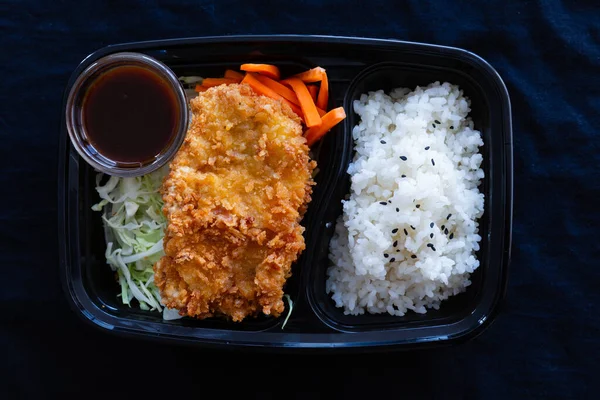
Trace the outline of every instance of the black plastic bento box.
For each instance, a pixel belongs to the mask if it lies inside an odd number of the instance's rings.
[[[96,172],[81,159],[69,142],[63,118],[60,139],[59,170],[59,216],[60,274],[68,299],[78,314],[97,327],[119,334],[201,346],[235,346],[284,349],[355,348],[394,348],[403,349],[463,341],[479,334],[493,320],[506,289],[510,256],[512,215],[512,134],[510,101],[505,85],[492,67],[478,56],[461,49],[390,40],[339,37],[282,35],[278,36],[234,36],[195,38],[120,44],[103,48],[88,56],[73,73],[66,89],[67,94],[78,74],[98,58],[115,52],[128,51],[145,53],[165,63],[178,75],[218,76],[226,68],[235,68],[245,62],[277,63],[285,76],[317,65],[327,69],[330,83],[330,107],[344,106],[349,117],[325,137],[319,145],[317,160],[319,168],[312,201],[304,218],[306,249],[292,268],[293,274],[284,288],[294,302],[293,312],[282,330],[287,310],[279,317],[260,317],[236,323],[219,319],[163,321],[161,314],[122,305],[117,297],[118,285],[104,259],[105,243],[101,217],[90,208],[98,199],[94,188]],[[341,199],[349,192],[349,180],[346,171],[353,154],[352,127],[359,121],[352,108],[353,100],[367,91],[429,84],[435,81],[448,81],[461,87],[472,102],[471,116],[484,141],[482,151],[485,176],[480,189],[485,196],[485,212],[480,222],[481,248],[477,255],[481,265],[472,276],[472,284],[467,291],[444,302],[439,310],[431,310],[425,315],[409,313],[402,317],[386,315],[344,315],[325,291],[328,248],[337,217],[341,214]]]

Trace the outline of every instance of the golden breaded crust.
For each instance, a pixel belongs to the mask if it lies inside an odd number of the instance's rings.
[[[225,314],[237,322],[261,312],[277,316],[283,311],[283,285],[291,273],[291,265],[305,248],[300,221],[310,199],[313,182],[311,176],[315,163],[309,159],[308,150],[299,119],[288,106],[266,97],[257,95],[247,85],[222,85],[208,90],[190,101],[192,118],[185,141],[170,166],[171,170],[163,184],[162,193],[167,224],[164,245],[166,255],[155,266],[155,280],[165,306],[179,309],[181,314],[201,318]]]

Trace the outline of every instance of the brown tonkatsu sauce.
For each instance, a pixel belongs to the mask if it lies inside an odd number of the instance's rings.
[[[155,73],[142,67],[132,66],[119,66],[101,75],[88,89],[83,102],[83,124],[90,144],[102,155],[118,163],[143,163],[152,160],[170,144],[176,134],[177,120],[179,112],[175,93],[171,90],[165,80]]]

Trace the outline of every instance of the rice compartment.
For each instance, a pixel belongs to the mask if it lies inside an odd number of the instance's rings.
[[[483,215],[484,197],[478,188],[484,175],[479,147],[484,143],[468,115],[471,105],[458,86],[447,83],[434,82],[426,87],[417,87],[414,91],[400,87],[386,94],[382,90],[362,95],[353,105],[361,121],[354,128],[355,156],[348,169],[351,179],[351,191],[348,199],[343,201],[343,215],[338,218],[334,235],[331,241],[329,258],[332,264],[327,271],[326,289],[338,307],[344,308],[344,314],[385,313],[402,317],[409,310],[425,314],[428,308],[439,308],[442,301],[465,290],[470,284],[469,275],[480,266],[475,254],[479,248],[478,219]]]

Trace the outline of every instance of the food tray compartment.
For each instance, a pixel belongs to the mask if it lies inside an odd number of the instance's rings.
[[[477,130],[481,131],[484,144],[480,149],[484,159],[482,165],[485,175],[479,188],[485,196],[484,214],[479,221],[479,233],[482,237],[479,250],[476,255],[481,265],[471,276],[472,283],[465,292],[443,301],[439,310],[431,309],[425,314],[418,314],[410,311],[401,317],[384,314],[345,315],[342,308],[337,308],[325,288],[327,266],[331,264],[328,259],[329,243],[333,234],[337,217],[342,213],[341,201],[350,191],[349,175],[345,175],[332,198],[333,203],[324,213],[322,219],[322,229],[317,229],[320,235],[315,237],[316,250],[310,253],[312,269],[309,277],[308,296],[312,308],[323,322],[336,330],[352,332],[370,330],[408,330],[432,326],[450,326],[470,316],[474,324],[488,316],[497,300],[502,295],[506,272],[503,263],[504,243],[506,232],[507,178],[505,160],[508,154],[505,145],[507,123],[504,115],[506,98],[494,86],[494,81],[482,76],[481,71],[458,65],[448,65],[449,58],[441,57],[426,64],[416,63],[380,63],[367,68],[359,74],[349,87],[344,102],[348,115],[344,129],[350,133],[360,118],[353,110],[353,104],[362,94],[383,89],[387,93],[398,86],[413,89],[417,86],[425,86],[436,81],[457,84],[471,101],[471,117]]]
[[[117,297],[119,286],[104,257],[105,245],[104,232],[99,212],[91,211],[91,206],[99,200],[94,188],[96,172],[78,157],[74,149],[68,144],[63,144],[67,153],[69,194],[73,201],[72,206],[67,205],[65,220],[60,222],[69,224],[71,260],[81,260],[65,264],[68,289],[85,315],[94,314],[92,319],[97,323],[101,320],[112,321],[116,326],[146,323],[216,330],[239,331],[252,331],[279,330],[288,312],[288,305],[285,301],[286,309],[278,318],[261,315],[255,318],[248,318],[241,323],[235,323],[218,318],[199,320],[188,318],[166,322],[158,312],[139,310],[134,300],[132,307],[122,304]],[[197,47],[187,46],[154,46],[150,43],[114,46],[96,52],[88,57],[73,74],[71,82],[78,73],[101,56],[126,49],[146,53],[164,62],[179,76],[189,75],[220,76],[228,68],[237,69],[240,64],[248,62],[276,63],[285,77],[315,66],[316,64],[300,57],[291,49],[287,53],[280,55],[281,47],[275,45],[269,54],[255,51],[261,47],[258,43],[250,46],[240,42],[231,46],[226,45],[218,46],[206,40],[201,57]],[[323,201],[322,193],[332,175],[338,175],[341,156],[345,155],[343,133],[337,126],[314,148],[312,156],[317,160],[319,172],[315,178],[316,184],[310,205],[302,223],[307,227],[304,237],[309,238],[312,231],[309,227],[313,212]],[[286,331],[295,331],[300,324],[302,331],[324,331],[316,318],[312,329],[310,316],[302,315],[310,310],[303,304],[302,269],[305,251],[292,266],[292,276],[286,283],[284,290],[294,301],[294,312],[286,326]],[[342,86],[332,84],[330,104],[341,105],[343,95]]]
[[[282,330],[288,306],[279,318],[261,317],[236,323],[216,319],[196,320],[188,318],[165,322],[160,314],[122,305],[117,297],[119,286],[104,259],[105,244],[100,214],[89,209],[98,199],[94,189],[95,173],[77,154],[68,141],[63,119],[61,130],[59,161],[59,235],[61,279],[68,299],[78,314],[93,325],[117,334],[205,346],[240,346],[254,348],[388,348],[392,346],[401,348],[446,343],[472,336],[477,330],[470,325],[460,332],[448,330],[449,316],[404,317],[362,316],[358,322],[354,317],[343,316],[324,292],[328,247],[335,220],[341,211],[341,198],[348,192],[347,167],[352,155],[351,128],[357,122],[349,104],[352,93],[362,93],[368,85],[382,83],[378,78],[370,84],[370,66],[383,63],[374,69],[402,67],[403,78],[394,77],[387,85],[428,84],[434,71],[462,78],[454,83],[470,82],[487,102],[494,98],[480,82],[496,87],[499,109],[490,111],[487,135],[493,135],[495,141],[506,140],[505,160],[489,160],[490,165],[503,165],[495,169],[505,180],[494,180],[500,189],[488,188],[497,203],[504,201],[504,214],[494,213],[496,232],[489,222],[488,257],[500,254],[492,268],[498,267],[497,289],[489,307],[493,308],[503,292],[510,245],[510,224],[512,216],[512,169],[510,127],[510,110],[504,86],[493,70],[477,56],[461,50],[437,46],[387,40],[331,37],[282,35],[278,36],[237,36],[181,39],[121,44],[100,49],[86,58],[73,73],[66,89],[67,94],[77,75],[99,57],[121,51],[141,52],[161,60],[178,75],[220,76],[226,68],[237,68],[241,63],[252,62],[276,63],[285,76],[318,65],[327,69],[330,83],[330,109],[344,104],[348,119],[337,126],[312,150],[319,167],[311,203],[302,223],[305,227],[306,249],[292,268],[293,275],[283,288],[294,300],[293,312]],[[464,298],[455,300],[467,304],[477,302],[478,310],[484,307],[478,299],[479,291],[469,290]],[[481,276],[485,272],[474,276],[473,288],[480,285]],[[476,128],[484,132],[484,127],[475,119]],[[452,318],[460,323],[462,317],[453,314]],[[466,306],[448,306],[465,311]],[[486,188],[486,216],[489,207]],[[505,235],[501,244],[498,235]],[[503,121],[496,121],[500,114]]]

